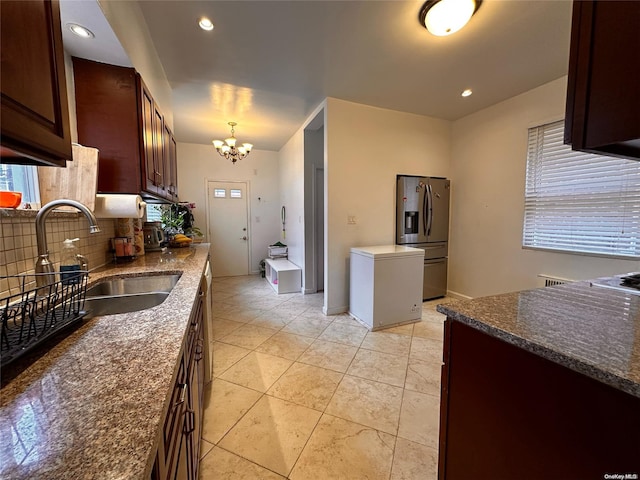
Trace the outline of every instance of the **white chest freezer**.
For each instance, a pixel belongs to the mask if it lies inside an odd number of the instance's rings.
[[[381,246],[355,247],[350,249],[350,299],[349,314],[371,330],[375,330],[420,320],[422,312],[422,299],[424,250],[416,248],[397,245],[383,245]]]

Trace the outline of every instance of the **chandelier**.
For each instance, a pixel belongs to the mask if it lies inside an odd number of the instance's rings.
[[[235,122],[227,122],[231,127],[231,136],[224,141],[218,140],[213,140],[212,142],[218,153],[227,159],[232,161],[233,164],[249,155],[253,145],[249,143],[243,143],[242,146],[236,147],[236,139],[234,135],[234,127],[238,124]]]

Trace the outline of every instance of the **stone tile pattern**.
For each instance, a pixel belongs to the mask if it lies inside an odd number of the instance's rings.
[[[443,325],[445,317],[434,309],[441,300],[423,303],[423,321],[371,333],[348,315],[323,316],[322,311],[323,294],[275,294],[263,278],[250,276],[214,279],[213,330],[218,333],[211,342],[214,360],[214,378],[206,390],[200,478],[240,479],[244,478],[337,479],[429,480],[437,478],[438,439]]]
[[[631,293],[593,286],[591,282],[576,282],[568,284],[480,298],[466,301],[457,300],[438,306],[437,310],[451,318],[559,364],[640,398],[640,350],[639,346],[640,318],[640,296]]]
[[[96,317],[81,324],[24,369],[3,368],[3,385],[0,394],[0,478],[43,478],[52,479],[75,478],[149,478],[155,457],[156,440],[168,407],[168,398],[174,383],[183,342],[209,250],[209,243],[189,247],[190,254],[170,262],[158,253],[150,253],[128,264],[112,265],[90,274],[89,283],[94,283],[101,278],[142,275],[152,273],[181,273],[181,278],[165,301],[157,307],[133,313]]]
[[[37,244],[35,230],[35,222],[36,210],[22,210],[0,209],[0,298],[6,298],[14,294],[20,293],[20,281],[15,275],[33,274],[37,255]],[[110,238],[115,236],[114,219],[98,219],[101,233],[90,234],[86,218],[81,213],[53,211],[49,215],[46,222],[47,244],[50,254],[50,258],[56,268],[61,258],[62,244],[65,239],[79,238],[77,245],[79,252],[87,258],[91,270],[109,263],[113,259],[110,250]]]

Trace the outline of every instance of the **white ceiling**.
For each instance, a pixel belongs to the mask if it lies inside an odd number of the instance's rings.
[[[571,0],[485,0],[466,28],[448,38],[429,35],[417,19],[422,0],[364,1],[198,1],[144,0],[139,3],[160,60],[173,91],[174,130],[178,141],[207,144],[213,139],[228,137],[228,121],[237,121],[236,134],[239,140],[253,143],[257,149],[279,150],[320,102],[328,96],[355,102],[445,119],[454,120],[567,74],[571,15]],[[212,32],[202,31],[196,23],[201,16],[208,16],[216,26]],[[474,90],[472,97],[463,98],[459,95],[466,87]],[[91,57],[90,52],[79,56]]]

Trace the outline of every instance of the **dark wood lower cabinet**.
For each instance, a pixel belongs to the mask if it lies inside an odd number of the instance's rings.
[[[442,373],[439,480],[502,479],[535,480],[553,478],[568,480],[603,479],[608,474],[640,474],[640,399],[458,322],[447,319],[445,326],[444,364]]]
[[[204,382],[204,320],[203,297],[206,286],[203,282],[200,286],[200,294],[193,309],[188,332],[185,339],[184,352],[180,365],[168,412],[165,420],[152,475],[152,480],[194,480],[198,479],[200,446],[202,429]]]

